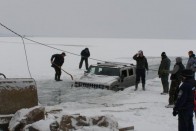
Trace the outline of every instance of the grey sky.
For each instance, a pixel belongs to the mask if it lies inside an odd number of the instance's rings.
[[[50,36],[73,37],[103,37],[126,38],[169,38],[192,39],[196,39],[196,0],[0,0],[0,22],[6,25],[22,35],[39,36]],[[10,34],[1,27],[0,28],[0,35]]]

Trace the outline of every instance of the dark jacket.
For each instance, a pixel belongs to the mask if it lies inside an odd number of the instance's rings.
[[[171,63],[170,59],[166,56],[165,56],[163,57],[162,58],[161,63],[159,67],[158,74],[161,78],[161,76],[169,75],[169,72],[167,72],[170,68],[170,63]]]
[[[64,62],[64,56],[63,58],[62,54],[54,54],[53,56],[52,54],[51,61],[53,61],[54,64],[52,64],[52,67],[56,66],[54,65],[61,66],[62,66]]]
[[[81,51],[81,56],[85,58],[86,58],[90,57],[90,53],[88,48],[85,48],[85,49]]]
[[[183,66],[182,62],[178,63],[177,62],[174,66],[174,70],[177,69],[174,74],[173,72],[171,76],[170,75],[170,80],[175,80],[179,81],[180,80],[180,76],[183,69],[184,70],[185,69],[184,64]]]
[[[181,85],[179,89],[178,96],[174,109],[174,110],[178,111],[183,110],[193,110],[194,106],[194,96],[193,92],[195,89],[195,81],[192,77],[192,79],[188,79],[184,80],[183,84]]]
[[[140,57],[142,56],[137,56],[137,54],[133,56],[133,59],[136,60],[136,69],[144,69],[148,70],[148,63],[146,57],[144,56]]]

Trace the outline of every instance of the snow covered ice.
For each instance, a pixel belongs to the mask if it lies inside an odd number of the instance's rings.
[[[156,77],[157,71],[152,71],[148,73],[148,78],[146,86],[146,91],[142,90],[141,84],[139,84],[138,91],[134,91],[134,87],[130,87],[122,91],[116,92],[108,90],[81,88],[70,87],[73,82],[67,74],[63,73],[62,76],[63,82],[56,82],[54,79],[54,69],[51,68],[50,59],[51,55],[57,53],[61,53],[61,51],[56,50],[37,44],[33,44],[28,41],[25,41],[27,49],[28,58],[32,77],[36,80],[38,88],[39,103],[45,106],[49,109],[62,109],[64,113],[74,114],[78,113],[86,116],[109,115],[113,115],[118,122],[120,127],[134,126],[136,131],[173,131],[177,130],[177,117],[172,117],[172,108],[164,108],[168,103],[168,95],[159,95],[162,91],[162,87],[160,79]],[[89,48],[92,58],[107,61],[115,61],[129,63],[135,63],[132,58],[135,53],[139,50],[143,50],[144,54],[148,59],[150,69],[157,69],[160,62],[160,55],[164,50],[168,56],[172,59],[172,64],[174,64],[174,57],[183,55],[184,59],[183,63],[186,63],[187,52],[192,49],[196,49],[196,40],[169,40],[155,39],[157,40],[149,39],[112,39],[66,38],[31,38],[43,43],[49,44],[57,48],[77,54],[80,54],[80,51],[86,47]],[[26,64],[23,44],[20,38],[11,37],[11,38],[2,37],[0,40],[0,45],[1,67],[0,73],[4,73],[9,78],[28,78],[29,76]],[[80,57],[66,53],[65,62],[62,68],[73,75],[74,79],[80,78],[83,74],[85,69],[83,64],[83,69],[78,69]],[[98,61],[89,60],[89,64],[94,64]],[[101,129],[91,129],[97,131]],[[173,66],[170,67],[172,70]]]

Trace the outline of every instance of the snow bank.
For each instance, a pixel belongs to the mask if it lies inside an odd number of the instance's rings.
[[[8,127],[10,131],[20,130],[24,128],[24,126],[29,125],[27,124],[31,124],[42,119],[44,119],[45,109],[44,107],[37,106],[32,108],[26,109],[22,109],[16,112],[14,116],[12,118],[9,124],[9,127]]]
[[[9,124],[9,129],[10,131],[21,130],[27,131],[32,130],[44,131],[63,130],[74,130],[93,129],[97,131],[101,129],[106,130],[110,130],[117,131],[118,129],[118,124],[115,120],[111,115],[103,116],[99,116],[89,117],[78,115],[77,114],[73,115],[64,114],[63,112],[55,110],[48,111],[46,114],[47,114],[46,119],[45,118],[45,108],[41,107],[37,106],[39,107],[35,107],[27,109],[22,109],[16,112],[14,116],[12,118]]]
[[[28,125],[24,127],[24,131],[29,131],[31,127],[31,130],[33,128],[39,131],[52,131],[50,129],[50,125],[56,122],[56,120],[55,119],[47,118],[48,119],[38,121],[34,123]]]

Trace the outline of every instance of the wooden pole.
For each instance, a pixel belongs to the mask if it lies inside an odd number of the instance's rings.
[[[125,131],[134,130],[134,126],[132,126],[128,127],[120,128],[119,131]]]

